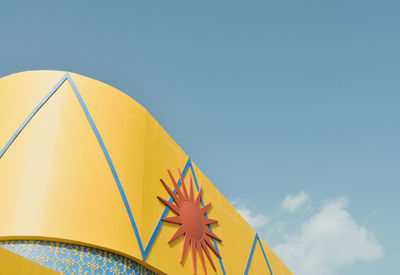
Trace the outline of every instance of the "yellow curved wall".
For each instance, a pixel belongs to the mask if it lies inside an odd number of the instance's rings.
[[[178,227],[164,222],[147,256],[144,261],[124,204],[105,156],[69,81],[65,81],[33,117],[0,159],[0,239],[32,239],[55,240],[87,245],[112,251],[134,259],[157,272],[174,275],[179,274],[192,274],[190,259],[187,254],[181,265],[178,260],[182,243],[181,238],[168,245],[168,240]],[[125,193],[142,241],[145,247],[165,206],[156,197],[169,197],[158,179],[167,179],[166,169],[171,169],[177,178],[176,168],[182,169],[188,160],[188,156],[141,105],[122,92],[101,82],[77,74],[69,73],[80,93],[108,151]],[[243,274],[245,269],[254,238],[255,232],[203,174],[194,163],[194,174],[203,190],[204,203],[212,202],[212,208],[208,211],[209,217],[218,220],[218,224],[212,226],[213,231],[224,241],[217,244],[227,274]],[[5,145],[28,115],[66,73],[57,71],[31,71],[11,75],[0,79],[0,150]],[[258,243],[256,243],[248,274],[269,274],[268,268]],[[292,274],[285,266],[262,241],[273,274]],[[223,274],[217,258],[212,255],[218,274]],[[215,274],[210,265],[206,262],[208,274]],[[198,262],[196,274],[204,274]],[[184,178],[190,175],[190,169]]]

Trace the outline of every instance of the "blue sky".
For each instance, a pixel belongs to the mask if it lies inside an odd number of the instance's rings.
[[[95,1],[0,1],[0,76],[31,69],[55,69],[75,72],[103,81],[123,91],[145,106],[226,197],[233,203],[296,274],[395,274],[400,268],[400,213],[399,193],[400,189],[399,104],[400,100],[399,53],[400,5],[398,1],[327,1],[219,1]]]

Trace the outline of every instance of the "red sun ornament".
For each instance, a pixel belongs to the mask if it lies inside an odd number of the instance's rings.
[[[209,238],[211,237],[221,242],[222,240],[210,230],[209,225],[217,222],[218,221],[206,217],[206,213],[212,203],[209,203],[203,207],[201,207],[201,199],[202,187],[199,191],[195,198],[193,190],[192,177],[189,178],[189,193],[187,190],[180,170],[178,168],[179,177],[181,182],[181,186],[178,186],[170,170],[167,170],[172,183],[176,191],[176,193],[170,189],[166,183],[160,178],[161,182],[168,193],[173,199],[174,204],[158,196],[158,199],[166,205],[177,215],[175,216],[161,219],[165,222],[168,222],[180,225],[176,231],[171,237],[168,242],[171,242],[183,235],[184,237],[179,261],[182,262],[183,258],[190,246],[191,253],[193,274],[195,274],[196,259],[198,254],[204,273],[207,274],[203,253],[203,250],[215,272],[216,268],[212,259],[208,248],[210,248],[217,257],[222,258]]]

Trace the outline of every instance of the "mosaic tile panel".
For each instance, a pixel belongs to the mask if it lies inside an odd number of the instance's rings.
[[[6,241],[0,241],[0,246],[35,262],[64,274],[72,274],[95,275],[105,274],[116,275],[157,275],[157,274],[136,262],[132,260],[114,253],[102,250],[79,245],[57,242],[30,240],[10,240]]]

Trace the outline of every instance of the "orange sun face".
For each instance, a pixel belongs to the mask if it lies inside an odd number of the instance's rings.
[[[207,274],[203,254],[203,250],[213,268],[216,272],[216,268],[210,254],[208,247],[214,252],[217,257],[221,257],[220,255],[209,238],[211,237],[219,241],[222,241],[210,230],[209,225],[218,222],[206,217],[206,212],[211,205],[211,202],[201,208],[201,195],[202,189],[201,187],[195,198],[193,191],[192,177],[189,178],[189,193],[187,190],[180,170],[178,169],[181,184],[179,187],[169,169],[167,170],[173,185],[176,191],[176,194],[172,191],[164,181],[160,179],[166,190],[173,199],[174,203],[168,201],[160,197],[157,198],[168,206],[177,216],[170,217],[161,219],[164,221],[181,225],[170,238],[169,243],[184,235],[183,245],[180,256],[180,261],[181,263],[190,245],[191,253],[193,274],[195,274],[196,257],[198,254],[204,273]]]

